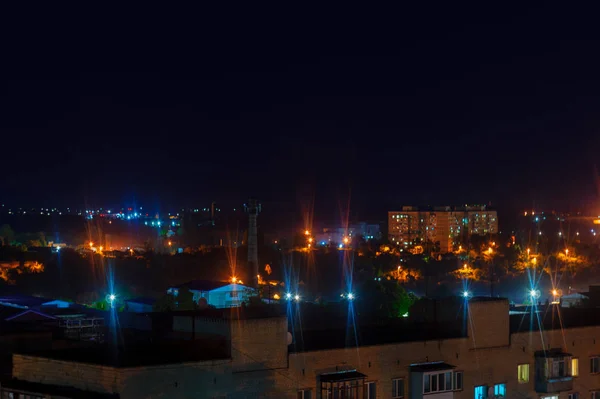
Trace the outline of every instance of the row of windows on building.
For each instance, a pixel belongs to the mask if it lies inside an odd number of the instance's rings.
[[[457,391],[463,390],[463,371],[454,372],[449,371],[437,373],[424,375],[423,386],[423,393],[426,394]],[[361,388],[349,381],[346,386],[342,386],[334,389],[323,390],[321,398],[325,399],[333,399],[358,397],[357,390]],[[405,398],[405,378],[392,379],[392,387],[391,398],[396,399],[401,399]],[[366,399],[376,399],[377,385],[375,381],[365,382],[363,387],[364,395],[360,396]],[[297,399],[313,399],[313,393],[312,389],[303,389],[298,391]]]
[[[423,375],[423,394],[463,390],[463,371],[446,371],[437,373]],[[569,376],[575,377],[579,376],[579,359],[575,358],[553,360],[550,369],[546,370],[546,378],[557,378]],[[506,397],[506,383],[498,383],[493,385],[480,385],[474,387],[474,399],[484,399],[495,396]],[[405,378],[392,379],[392,399],[401,399],[405,397]],[[517,369],[518,383],[524,384],[530,382],[530,364],[518,364]],[[371,399],[376,398],[377,386],[375,381],[365,382],[364,389],[364,399]],[[343,396],[344,386],[335,390],[329,390],[322,392],[322,398],[333,399],[348,395]],[[590,374],[600,374],[600,357],[591,357],[590,362]],[[312,389],[303,389],[298,392],[298,399],[312,399]],[[579,393],[569,393],[568,399],[580,399]],[[591,399],[600,399],[600,391],[591,393]],[[356,385],[350,384],[345,388],[349,391],[357,389]],[[548,396],[543,399],[558,399],[558,396]],[[566,362],[570,361],[570,376],[568,372],[569,368]]]

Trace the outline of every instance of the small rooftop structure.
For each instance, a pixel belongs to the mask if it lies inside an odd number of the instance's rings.
[[[256,289],[240,284],[205,280],[196,280],[174,287],[170,287],[166,293],[178,296],[180,289],[186,287],[193,295],[193,301],[197,303],[204,299],[207,304],[218,308],[239,307],[243,303],[248,301],[251,296],[255,295]]]

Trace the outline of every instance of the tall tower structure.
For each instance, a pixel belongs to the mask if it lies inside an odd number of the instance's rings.
[[[258,249],[257,226],[257,217],[261,210],[261,206],[256,199],[250,198],[245,206],[245,211],[248,215],[249,219],[248,230],[248,268],[252,274],[253,287],[258,288],[258,276],[259,272],[258,265]]]

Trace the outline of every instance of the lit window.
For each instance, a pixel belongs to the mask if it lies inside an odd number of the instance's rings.
[[[404,380],[402,379],[393,379],[392,382],[392,398],[396,399],[405,397],[404,396]]]
[[[486,399],[488,390],[486,385],[482,385],[480,386],[476,386],[474,389],[474,399]]]
[[[366,398],[364,399],[376,399],[376,383],[374,382],[366,382]]]
[[[311,393],[312,395],[312,391],[309,389],[301,389],[303,390],[299,390],[297,395],[297,399],[310,399],[312,398]]]
[[[502,383],[503,384],[498,384],[494,385],[494,394],[495,396],[506,397],[506,384]]]
[[[579,367],[578,358],[573,358],[571,362],[571,374],[574,378],[575,377],[579,376]]]
[[[590,372],[594,374],[600,372],[600,357],[592,357],[590,360]]]
[[[518,366],[518,382],[521,383],[525,383],[529,382],[529,364],[521,364],[519,365]]]

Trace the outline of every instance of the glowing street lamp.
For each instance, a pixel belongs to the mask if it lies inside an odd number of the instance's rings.
[[[471,293],[467,290],[463,291],[463,295],[462,293],[463,298],[468,299],[471,295]]]
[[[233,276],[231,279],[232,283],[234,283],[234,285],[237,281],[238,280],[237,277]]]
[[[541,295],[540,291],[532,289],[533,290],[530,290],[529,294],[532,299],[538,299]]]
[[[344,241],[345,244],[348,244],[349,242],[349,238],[348,237],[344,237],[343,241]]]
[[[527,248],[527,254],[529,257],[530,253],[530,248]]]
[[[92,248],[93,247],[93,243],[91,240],[89,243],[89,247]]]
[[[566,249],[565,252],[565,253],[568,258],[569,253],[569,249]]]
[[[172,246],[172,242],[170,240],[168,243],[169,246]]]
[[[285,294],[285,298],[286,300],[290,300],[292,298],[292,294],[288,292],[288,293]]]
[[[307,236],[310,234],[309,230],[305,230],[304,234]]]
[[[297,293],[294,297],[294,300],[297,302],[299,302],[301,298],[300,297]]]
[[[347,299],[350,301],[352,301],[355,297],[353,293],[348,293],[347,295]]]
[[[111,306],[109,307],[113,307],[116,301],[117,297],[114,293],[110,293],[112,294],[107,295],[105,299],[106,299],[106,302]]]

